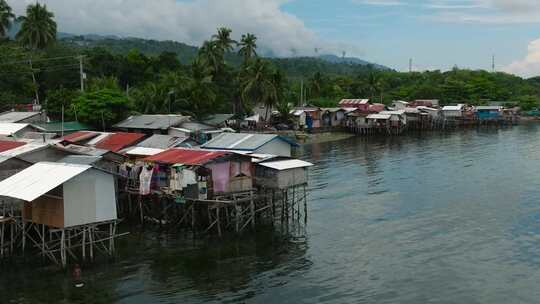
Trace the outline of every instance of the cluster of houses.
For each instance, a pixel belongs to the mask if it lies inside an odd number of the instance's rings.
[[[48,123],[41,112],[12,112],[0,113],[0,206],[0,226],[9,223],[16,225],[37,226],[35,233],[44,236],[40,229],[62,232],[57,241],[65,247],[68,242],[64,233],[79,235],[78,244],[85,249],[85,237],[97,224],[114,222],[121,216],[122,208],[120,198],[123,192],[135,193],[141,201],[147,196],[166,197],[177,203],[196,202],[223,202],[225,197],[234,197],[242,193],[250,193],[253,204],[253,195],[265,191],[283,191],[292,187],[304,186],[307,182],[307,171],[311,163],[292,158],[292,151],[298,145],[289,138],[274,134],[237,133],[227,125],[232,116],[227,114],[215,115],[204,121],[193,121],[190,117],[179,115],[136,115],[116,124],[110,132],[95,131],[78,122]],[[39,241],[39,236],[28,237],[45,254],[56,252]],[[13,240],[6,242],[3,233],[0,237],[0,253],[13,249]],[[59,261],[64,264],[67,247]],[[22,229],[24,240],[26,233],[33,233],[28,229]],[[76,242],[68,237],[69,245]],[[53,260],[55,254],[49,254]]]
[[[312,106],[295,107],[290,114],[294,117],[295,129],[305,129],[315,131],[329,128],[342,127],[357,133],[399,133],[406,129],[427,129],[452,127],[463,124],[500,123],[516,123],[518,108],[506,108],[498,102],[488,106],[474,106],[466,104],[462,104],[443,106],[439,106],[439,100],[415,100],[410,102],[402,101],[394,101],[391,106],[375,103],[370,103],[370,99],[344,99],[339,102],[339,107],[333,108],[323,108]]]

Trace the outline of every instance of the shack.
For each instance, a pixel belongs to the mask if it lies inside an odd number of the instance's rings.
[[[222,194],[246,191],[251,191],[253,187],[253,170],[251,161],[251,157],[230,152],[186,149],[180,148],[173,148],[152,156],[145,158],[144,162],[152,162],[168,166],[171,172],[169,174],[169,189],[173,191],[177,190],[186,192],[185,188],[190,185],[189,182],[180,180],[176,176],[188,176],[181,173],[184,169],[196,173],[196,180],[191,179],[191,184],[199,188],[196,190],[187,191],[191,193],[198,193],[203,194],[204,198],[210,198],[217,194]],[[201,189],[209,189],[201,193]],[[194,198],[192,195],[187,198]],[[184,185],[178,186],[179,183]]]
[[[75,121],[70,121],[66,122],[52,122],[33,124],[40,132],[49,133],[53,133],[58,136],[62,136],[73,133],[79,131],[91,130],[92,128],[85,124]]]
[[[198,145],[197,143],[184,134],[174,135],[167,135],[155,134],[140,142],[135,146],[140,147],[160,149],[165,149],[177,147],[184,147],[189,148]],[[173,129],[172,127],[169,131]]]
[[[38,232],[41,239],[29,238],[42,252],[52,260],[65,266],[67,261],[67,252],[73,247],[83,247],[83,259],[88,244],[92,256],[94,244],[107,240],[110,254],[114,249],[113,242],[117,212],[115,183],[112,175],[86,165],[60,163],[40,162],[0,182],[0,196],[23,201],[22,213],[23,227],[27,226],[23,233],[23,247],[27,233],[33,225]],[[105,230],[101,230],[99,238],[102,240],[97,240],[96,227],[101,224],[111,225]],[[82,235],[82,244],[78,244],[81,238],[69,238],[77,234]],[[59,253],[60,257],[55,256]]]
[[[476,117],[480,120],[497,120],[502,118],[503,108],[502,106],[479,106],[475,107],[476,111],[475,110]]]
[[[201,146],[204,149],[230,151],[240,151],[261,154],[271,154],[279,156],[290,157],[292,154],[292,149],[299,145],[286,137],[274,134],[262,134],[240,133],[223,133],[207,143]]]
[[[395,110],[403,110],[408,107],[409,107],[410,104],[408,102],[399,100],[397,100],[392,102],[392,108]]]
[[[255,165],[255,185],[259,187],[273,189],[285,189],[298,186],[306,185],[308,181],[308,168],[314,165],[313,164],[305,161],[294,159],[290,159],[286,160],[283,160],[260,162]]]
[[[457,104],[459,105],[449,106],[444,106],[442,109],[443,116],[446,118],[461,118],[463,117],[463,113],[465,106],[464,104]]]
[[[234,126],[236,122],[234,118],[236,116],[233,114],[213,114],[206,117],[202,120],[202,123],[218,128],[224,128],[232,126]]]
[[[6,137],[21,138],[27,133],[32,132],[36,132],[39,130],[38,129],[31,125],[26,123],[12,123],[0,122],[0,136]]]
[[[323,125],[327,127],[337,127],[342,126],[345,115],[346,110],[341,108],[321,108],[322,112],[322,115]]]
[[[61,139],[65,142],[79,144],[97,148],[114,152],[118,152],[123,149],[137,144],[145,138],[145,134],[141,133],[136,133],[118,132],[114,133],[106,132],[80,131],[65,136]]]
[[[339,103],[339,107],[344,108],[356,108],[360,110],[360,111],[367,112],[369,111],[369,99],[342,99]]]
[[[42,123],[47,121],[47,117],[45,112],[37,111],[16,111],[13,110],[0,113],[0,122],[5,123]]]
[[[115,129],[127,132],[138,132],[146,134],[167,134],[169,128],[173,127],[177,127],[181,125],[181,124],[190,120],[190,117],[176,114],[162,114],[158,115],[142,115],[130,116],[125,120],[113,126]]]

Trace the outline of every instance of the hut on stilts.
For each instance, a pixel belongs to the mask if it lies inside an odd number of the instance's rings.
[[[118,221],[116,205],[115,179],[111,174],[88,165],[45,162],[40,162],[0,182],[0,194],[5,204],[9,201],[9,213],[3,212],[0,240],[4,249],[6,223],[10,226],[9,244],[10,254],[15,247],[20,247],[23,253],[27,250],[28,244],[39,251],[41,255],[62,266],[66,267],[69,257],[76,261],[84,260],[88,257],[93,260],[95,251],[102,251],[111,256],[115,249],[114,239],[119,236],[116,229]]]

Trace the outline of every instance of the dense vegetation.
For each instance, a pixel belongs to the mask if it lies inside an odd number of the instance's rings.
[[[388,103],[393,100],[440,99],[443,104],[466,102],[478,104],[494,101],[511,101],[527,110],[540,106],[540,78],[524,79],[509,74],[456,69],[446,72],[439,71],[403,73],[368,65],[349,63],[334,63],[314,58],[266,59],[257,55],[257,37],[246,33],[239,42],[231,39],[231,30],[222,28],[199,48],[190,47],[176,42],[160,42],[135,39],[101,39],[100,46],[93,43],[81,43],[81,39],[57,40],[56,26],[54,14],[38,3],[29,5],[26,15],[18,18],[21,28],[14,41],[8,38],[7,33],[15,18],[5,0],[0,0],[0,108],[10,108],[13,104],[28,103],[37,99],[44,105],[53,119],[59,119],[64,108],[66,119],[75,119],[101,127],[106,127],[130,113],[161,113],[168,112],[183,113],[198,117],[217,112],[233,112],[239,115],[247,115],[255,104],[263,104],[276,108],[285,115],[292,106],[301,102],[334,107],[341,98],[370,98],[377,102]],[[85,90],[81,91],[79,61],[83,61],[85,76]],[[142,44],[147,47],[133,48]]]

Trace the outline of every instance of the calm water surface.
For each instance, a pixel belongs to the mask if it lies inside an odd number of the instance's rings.
[[[121,241],[118,260],[82,269],[86,286],[78,290],[72,287],[70,276],[48,267],[34,267],[32,259],[27,259],[28,266],[22,268],[4,264],[0,270],[0,303],[538,303],[540,298],[540,139],[540,125],[527,124],[512,129],[469,131],[420,137],[413,136],[378,140],[357,138],[330,143],[309,145],[302,148],[302,158],[318,164],[311,172],[310,215],[307,229],[286,240],[271,231],[262,231],[239,240],[193,240],[177,236],[134,233]]]

